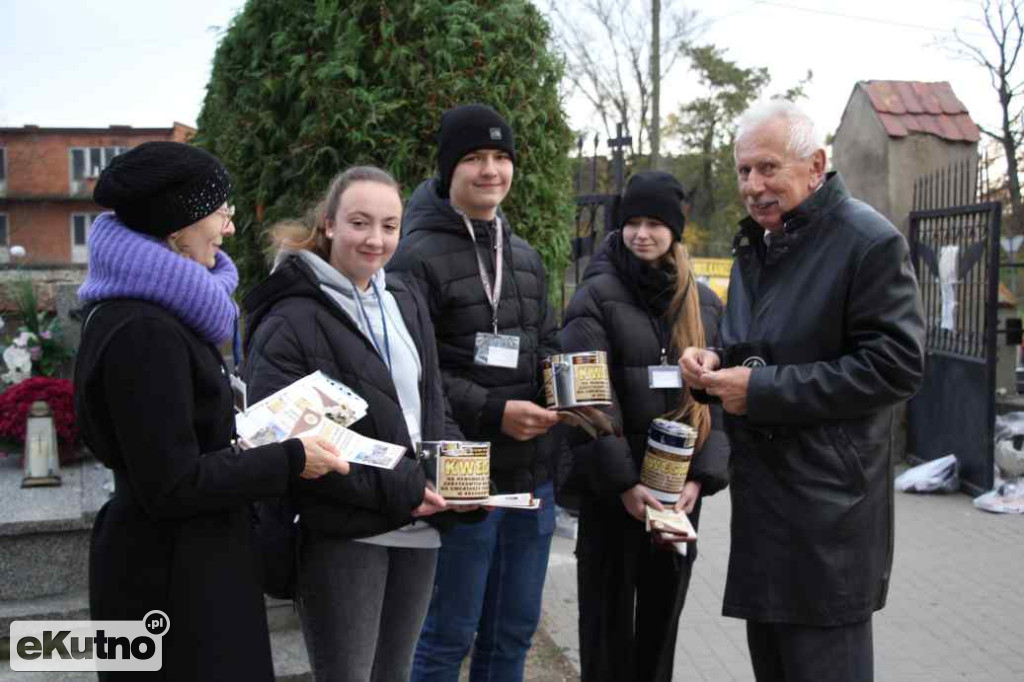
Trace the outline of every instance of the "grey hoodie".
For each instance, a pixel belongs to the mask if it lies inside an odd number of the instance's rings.
[[[328,296],[355,324],[388,363],[386,348],[390,348],[390,371],[405,419],[411,441],[415,447],[421,439],[421,399],[419,385],[422,374],[422,364],[414,341],[409,333],[396,301],[391,293],[386,290],[385,273],[383,269],[376,272],[367,291],[361,292],[347,277],[317,255],[307,250],[293,251],[282,249],[275,258],[275,268],[290,254],[295,253],[311,268],[321,288]],[[434,548],[441,546],[438,531],[422,521],[414,521],[400,529],[357,541],[393,547]],[[386,316],[388,337],[386,345],[381,308]],[[375,290],[380,294],[379,302]]]

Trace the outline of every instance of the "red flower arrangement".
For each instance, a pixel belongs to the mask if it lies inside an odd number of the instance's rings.
[[[43,401],[48,404],[52,413],[58,439],[71,445],[78,441],[78,432],[75,424],[73,383],[69,380],[47,377],[31,377],[11,386],[0,394],[0,439],[23,443],[25,438],[27,416],[31,404],[36,401]]]

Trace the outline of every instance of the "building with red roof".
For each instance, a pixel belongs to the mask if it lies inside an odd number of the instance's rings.
[[[964,104],[959,100],[948,82],[882,81],[860,81],[854,87],[833,140],[833,167],[840,171],[853,195],[869,203],[905,232],[913,200],[913,185],[918,176],[958,165],[969,169],[963,183],[972,186],[976,175],[980,132]]]

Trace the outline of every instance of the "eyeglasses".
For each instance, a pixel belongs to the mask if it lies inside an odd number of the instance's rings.
[[[220,208],[214,211],[224,217],[224,221],[222,225],[222,230],[226,228],[233,218],[235,214],[235,207],[232,205],[230,205],[225,208]]]

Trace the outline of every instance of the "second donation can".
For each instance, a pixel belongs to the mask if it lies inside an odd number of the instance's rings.
[[[582,406],[603,405],[611,405],[611,387],[606,353],[602,351],[590,351],[554,355],[545,359],[542,364],[546,406],[551,409],[564,409]]]
[[[678,500],[687,478],[698,432],[688,425],[665,419],[654,419],[649,429],[647,447],[641,470],[641,481],[659,501],[674,503]]]
[[[425,460],[428,474],[435,482],[437,491],[448,503],[459,504],[475,503],[487,498],[490,493],[490,442],[438,441],[425,441],[420,444],[419,458]]]

